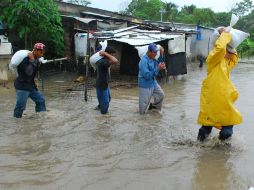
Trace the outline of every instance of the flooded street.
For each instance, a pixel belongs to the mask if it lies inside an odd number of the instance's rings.
[[[210,140],[204,143],[200,143],[196,141],[198,131],[197,118],[199,110],[199,99],[201,83],[206,74],[206,68],[200,69],[191,64],[188,69],[188,75],[179,80],[170,79],[168,83],[162,84],[165,94],[162,114],[152,111],[141,117],[138,112],[138,88],[111,88],[112,98],[108,115],[102,115],[93,109],[98,104],[94,91],[88,102],[83,101],[83,92],[77,92],[71,95],[64,95],[60,93],[54,93],[49,90],[45,92],[46,102],[48,111],[45,113],[35,114],[33,101],[29,100],[25,116],[21,119],[16,119],[12,117],[15,100],[15,95],[13,89],[0,89],[0,189],[15,190],[26,190],[31,189],[46,190],[96,190],[100,189],[111,190],[132,190],[136,189],[153,190],[180,190],[184,189],[203,190],[245,190],[254,185],[254,137],[254,115],[254,65],[246,64],[240,64],[232,71],[231,78],[240,94],[236,106],[243,116],[244,123],[235,127],[233,138],[230,144],[220,144],[216,138],[220,132],[214,128]],[[58,83],[53,84],[51,89],[58,89]]]

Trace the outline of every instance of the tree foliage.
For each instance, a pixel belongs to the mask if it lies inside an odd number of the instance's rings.
[[[171,20],[175,20],[178,14],[178,6],[175,4],[170,2],[168,3],[163,4],[163,8],[165,11],[165,17],[166,21]]]
[[[249,38],[247,39],[243,42],[242,42],[238,48],[237,47],[238,51],[239,53],[240,51],[241,56],[245,56],[243,57],[247,56],[254,55],[254,41]]]
[[[0,13],[0,17],[3,22],[6,23],[8,29],[11,30],[17,31],[19,37],[23,39],[27,36],[30,42],[29,45],[31,49],[33,43],[39,41],[45,43],[48,51],[51,55],[56,56],[61,56],[64,50],[63,29],[62,27],[60,14],[58,11],[58,7],[54,4],[53,0],[0,0],[6,2],[2,6],[2,12]]]
[[[251,0],[244,0],[241,2],[236,4],[234,8],[230,11],[233,11],[231,12],[241,17],[242,16],[246,15],[249,12],[253,9],[253,5]]]
[[[229,12],[218,12],[220,13],[216,13],[215,16],[215,21],[212,26],[228,26],[229,24],[230,18],[231,20],[231,14],[233,13]]]
[[[128,8],[123,12],[127,14],[136,16],[144,19],[148,19],[153,18],[157,20],[159,20],[160,16],[159,10],[160,10],[162,6],[162,2],[159,0],[132,0],[128,7]]]
[[[197,7],[196,6],[192,4],[192,5],[189,6],[185,5],[182,7],[181,12],[187,14],[193,14],[195,10]]]

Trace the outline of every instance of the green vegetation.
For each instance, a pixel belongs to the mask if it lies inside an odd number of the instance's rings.
[[[122,13],[135,16],[140,17],[144,19],[155,20],[157,21],[160,20],[160,10],[164,10],[163,17],[163,22],[176,22],[192,24],[197,24],[209,27],[228,26],[230,21],[231,15],[233,13],[239,16],[240,18],[235,28],[242,30],[251,34],[250,38],[246,40],[239,46],[238,51],[240,51],[243,56],[247,56],[254,55],[254,11],[253,6],[251,0],[243,0],[242,2],[238,3],[228,12],[222,12],[216,13],[209,8],[198,8],[194,5],[186,6],[186,5],[179,9],[179,8],[176,4],[169,2],[164,2],[161,0],[132,0],[126,9]]]
[[[16,31],[19,36],[25,43],[25,48],[31,48],[35,42],[42,42],[46,44],[47,48],[47,52],[49,52],[52,57],[62,56],[64,52],[64,47],[63,30],[61,22],[61,17],[57,7],[53,0],[0,0],[0,8],[1,10],[0,15],[0,19],[7,25],[7,29],[10,30]]]

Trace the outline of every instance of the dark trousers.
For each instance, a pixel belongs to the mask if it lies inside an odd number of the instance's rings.
[[[96,88],[97,98],[99,103],[98,107],[100,108],[101,114],[106,114],[108,111],[110,100],[111,102],[110,89],[108,88],[104,89]]]
[[[19,118],[21,118],[24,110],[25,110],[28,97],[29,98],[31,98],[35,103],[36,104],[35,109],[36,112],[46,111],[45,99],[44,98],[40,92],[35,90],[34,91],[16,90],[16,96],[17,100],[16,101],[16,105],[14,111],[14,117]]]
[[[222,128],[219,134],[219,139],[221,140],[225,140],[229,138],[233,135],[233,125],[229,125],[231,126],[222,126]],[[202,126],[199,130],[198,137],[196,138],[200,141],[203,141],[208,137],[212,130],[213,126]]]

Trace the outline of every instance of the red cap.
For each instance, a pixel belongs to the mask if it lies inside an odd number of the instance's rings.
[[[45,47],[45,45],[41,43],[37,43],[34,45],[34,49],[43,50]]]

